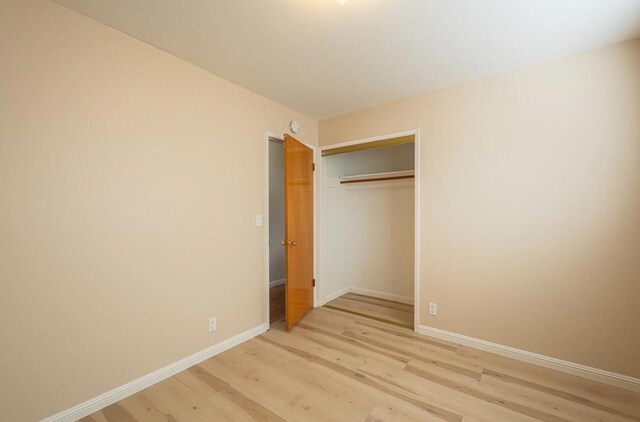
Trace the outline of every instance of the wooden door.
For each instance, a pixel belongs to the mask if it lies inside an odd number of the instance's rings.
[[[288,331],[295,326],[312,307],[313,299],[313,254],[313,151],[289,135],[285,135],[284,146],[284,189],[285,211],[285,324]]]

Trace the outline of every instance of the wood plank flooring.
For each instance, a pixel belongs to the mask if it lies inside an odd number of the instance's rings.
[[[269,289],[269,293],[270,295],[269,299],[270,305],[269,312],[270,310],[270,325],[280,321],[284,320],[285,316],[285,284],[280,284]]]
[[[359,294],[352,293],[348,293],[327,303],[325,307],[373,319],[390,324],[406,328],[413,330],[414,322],[414,310],[412,305],[384,299],[375,298]]]
[[[396,324],[407,323],[405,305],[371,298],[348,295],[323,307],[312,310],[297,327],[287,333],[281,323],[274,325],[268,332],[142,391],[84,419],[83,422],[161,421],[166,422],[207,421],[524,421],[640,421],[640,394],[417,334]],[[382,307],[384,312],[372,313]]]

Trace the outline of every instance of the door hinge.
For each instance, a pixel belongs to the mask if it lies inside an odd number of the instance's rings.
[[[312,286],[315,287],[316,286],[316,282],[315,278],[313,279],[312,280]]]
[[[312,171],[315,171],[316,165],[315,167],[315,163],[312,163]]]

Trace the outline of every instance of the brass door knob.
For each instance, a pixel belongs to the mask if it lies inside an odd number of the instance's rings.
[[[294,241],[289,241],[289,245],[293,247],[297,246],[297,241],[293,240]]]

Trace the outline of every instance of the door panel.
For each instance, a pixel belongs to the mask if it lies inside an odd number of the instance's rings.
[[[312,307],[313,295],[313,151],[289,135],[285,135],[284,148],[285,241],[285,323],[287,330],[291,329]]]

